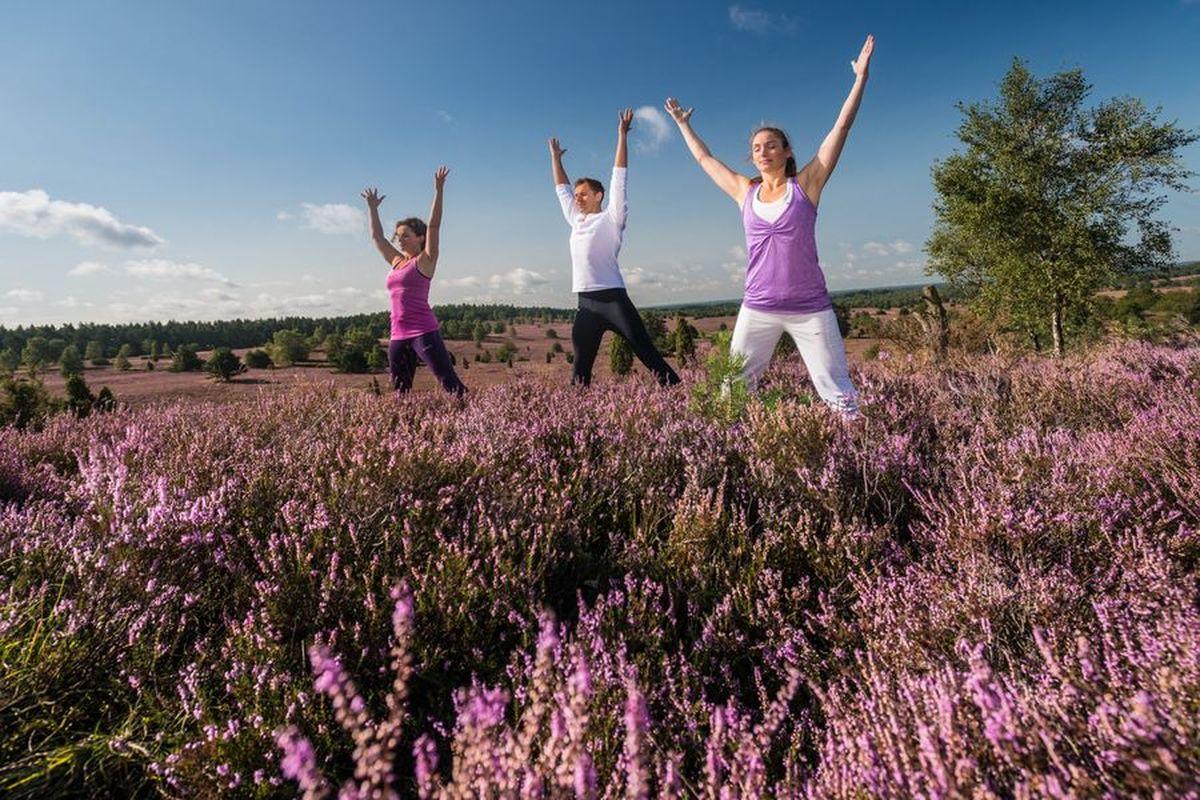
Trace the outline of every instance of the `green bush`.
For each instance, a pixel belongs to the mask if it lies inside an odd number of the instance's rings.
[[[265,369],[273,366],[270,356],[266,351],[260,348],[256,348],[249,351],[244,355],[243,360],[247,368],[258,369]]]
[[[218,347],[213,352],[211,356],[204,366],[204,371],[218,381],[227,382],[231,380],[233,376],[241,373],[246,369],[241,360],[229,347]]]

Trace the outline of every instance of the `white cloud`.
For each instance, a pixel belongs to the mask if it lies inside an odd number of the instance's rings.
[[[150,259],[144,260],[128,261],[124,266],[124,271],[127,275],[157,279],[189,278],[199,280],[209,280],[229,285],[234,285],[232,281],[214,270],[192,262],[180,262],[164,259]]]
[[[114,274],[115,270],[105,263],[90,261],[85,261],[68,271],[67,275],[71,277],[77,277],[91,275],[107,275]]]
[[[655,153],[671,136],[671,124],[664,113],[654,106],[646,105],[635,109],[634,118],[639,124],[632,129],[632,137],[635,150],[640,153]]]
[[[8,229],[29,237],[47,239],[57,235],[67,235],[84,244],[126,248],[152,248],[164,243],[163,239],[147,227],[125,224],[105,208],[84,203],[75,203],[51,199],[43,189],[22,192],[0,192],[0,229]]]
[[[910,243],[901,239],[897,239],[890,244],[890,246],[895,253],[900,254],[904,254],[912,252],[914,250],[914,246]]]
[[[17,307],[9,306],[0,307],[0,317],[5,317],[14,316],[18,314],[19,310]]]
[[[43,299],[43,293],[39,291],[17,288],[8,291],[4,296],[8,299],[23,303],[35,302]]]
[[[294,215],[287,211],[279,211],[276,215],[276,219],[280,221],[287,221],[293,219]]]
[[[325,234],[336,235],[346,234],[357,235],[367,232],[367,218],[365,212],[358,208],[344,204],[319,204],[302,203],[303,215],[307,227]]]
[[[447,111],[442,109],[438,109],[436,113],[444,122],[448,124],[452,124],[456,119]]]
[[[482,279],[475,276],[464,276],[464,277],[445,279],[440,279],[439,283],[447,287],[454,288],[477,288],[483,285]]]
[[[56,303],[57,306],[68,309],[87,308],[94,307],[94,304],[90,302],[82,301],[77,300],[74,296],[67,296],[66,298]]]
[[[549,282],[548,278],[539,273],[522,268],[516,268],[506,273],[493,275],[488,280],[490,287],[494,290],[506,288],[521,292],[535,286],[543,285]]]
[[[885,256],[890,254],[890,250],[888,246],[874,241],[870,241],[863,245],[863,251],[870,255]]]
[[[776,15],[766,11],[735,4],[729,7],[729,19],[735,29],[762,35],[774,32],[790,33],[795,31],[797,27],[796,22],[784,14]]]

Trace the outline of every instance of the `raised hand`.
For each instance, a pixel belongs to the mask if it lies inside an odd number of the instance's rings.
[[[868,77],[870,59],[873,52],[875,41],[873,35],[869,34],[866,39],[858,57],[851,62],[851,67],[856,76],[864,78]]]
[[[435,187],[437,190],[441,190],[449,173],[449,169],[443,165],[438,168],[435,173]]]
[[[555,158],[561,158],[561,156],[567,152],[566,148],[562,148],[558,140],[552,137],[548,140],[548,144],[551,155]]]
[[[675,98],[668,97],[664,107],[677,124],[682,125],[688,122],[695,108],[691,107],[684,109]]]
[[[377,209],[387,195],[379,195],[377,189],[373,187],[369,187],[363,191],[361,195],[366,201],[370,209]]]
[[[619,132],[623,134],[627,134],[631,127],[633,119],[633,111],[631,107],[618,112],[619,122]]]

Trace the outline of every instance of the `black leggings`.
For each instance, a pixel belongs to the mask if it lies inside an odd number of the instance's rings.
[[[603,334],[610,330],[624,337],[630,344],[635,354],[663,385],[679,383],[680,379],[656,349],[637,310],[631,302],[625,289],[615,288],[578,293],[579,304],[572,331],[572,341],[574,352],[572,383],[590,384],[593,367]]]

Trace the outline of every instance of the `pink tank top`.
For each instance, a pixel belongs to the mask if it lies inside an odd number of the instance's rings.
[[[831,308],[832,304],[818,259],[815,238],[816,210],[793,176],[791,201],[777,220],[771,223],[758,216],[753,209],[753,197],[760,187],[758,181],[752,184],[743,201],[743,218],[748,258],[744,304],[754,310],[783,313],[814,313]]]
[[[391,340],[408,339],[437,330],[439,324],[429,304],[428,298],[431,280],[418,270],[416,257],[402,262],[401,257],[396,257],[386,282],[391,304]]]

